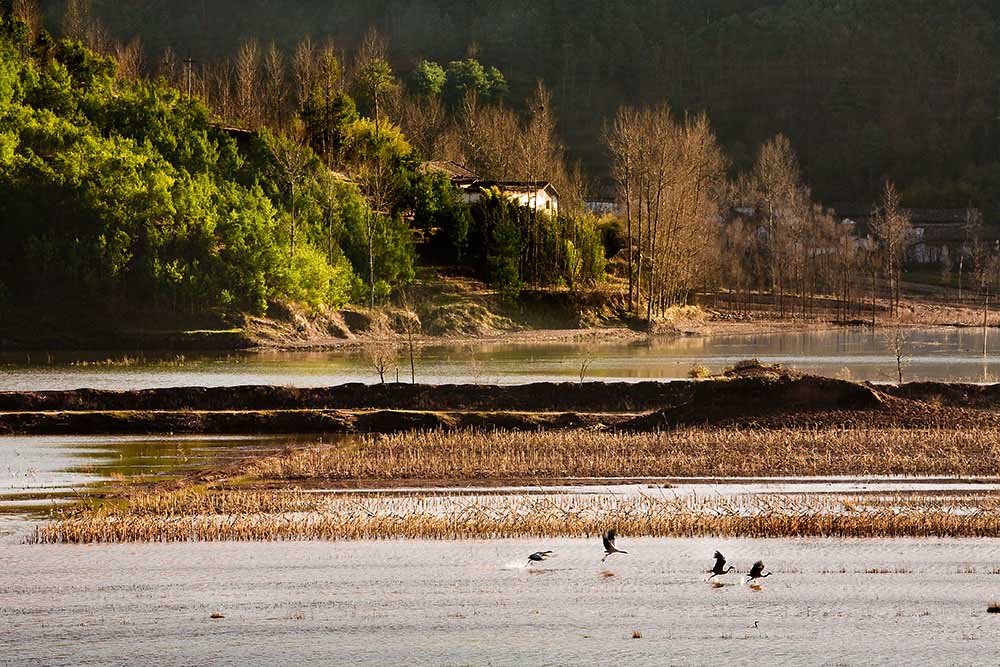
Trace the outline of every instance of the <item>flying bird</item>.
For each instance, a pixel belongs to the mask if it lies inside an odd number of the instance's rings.
[[[541,562],[555,555],[552,551],[541,551],[533,553],[528,557],[529,559],[526,567],[531,565],[534,562]]]
[[[764,565],[762,561],[757,561],[753,566],[750,571],[748,579],[748,582],[752,582],[760,578],[764,578],[769,576],[773,573],[770,572],[763,574]]]
[[[605,555],[601,562],[603,562],[611,555],[615,553],[627,554],[628,552],[618,549],[615,545],[615,531],[611,528],[602,538],[605,551]]]
[[[716,576],[724,575],[736,568],[730,565],[728,569],[725,568],[726,563],[726,559],[719,551],[715,551],[714,556],[716,561],[713,569],[709,570],[710,575],[709,580]]]

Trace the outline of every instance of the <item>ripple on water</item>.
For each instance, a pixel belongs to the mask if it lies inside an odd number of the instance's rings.
[[[94,665],[129,659],[129,664],[248,664],[268,661],[322,664],[334,656],[344,664],[596,664],[598,655],[637,665],[746,663],[833,664],[988,664],[1000,633],[1000,619],[986,615],[986,604],[1000,596],[1000,540],[775,540],[629,539],[619,538],[630,554],[600,562],[603,552],[599,540],[558,539],[449,542],[395,541],[368,543],[189,544],[91,546],[87,547],[0,545],[0,617],[8,629],[3,639],[13,664]],[[717,547],[742,571],[760,557],[774,573],[755,591],[730,575],[720,589],[704,581]],[[555,550],[558,558],[530,569],[511,565],[539,548]],[[226,618],[209,620],[219,610]]]

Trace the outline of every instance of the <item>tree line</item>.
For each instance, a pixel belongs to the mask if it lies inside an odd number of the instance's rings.
[[[751,168],[731,179],[727,175],[729,163],[705,115],[679,117],[662,105],[651,108],[621,108],[604,131],[623,222],[624,248],[617,266],[626,282],[628,310],[651,323],[674,306],[690,304],[694,294],[725,297],[733,308],[751,311],[771,307],[779,317],[811,314],[820,296],[828,300],[842,320],[876,320],[884,302],[888,317],[899,316],[902,280],[908,252],[917,241],[910,216],[893,181],[885,179],[878,203],[873,207],[865,229],[836,218],[833,211],[816,202],[804,179],[790,140],[780,133],[760,146]],[[969,288],[982,296],[986,305],[997,284],[1000,247],[985,241],[982,215],[971,209],[959,258],[942,257],[941,270],[950,273],[956,260],[967,271]]]

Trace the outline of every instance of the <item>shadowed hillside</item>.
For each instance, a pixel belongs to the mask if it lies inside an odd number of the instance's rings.
[[[1000,181],[997,66],[998,62],[997,23],[1000,5],[982,0],[914,0],[903,4],[881,0],[819,3],[808,0],[629,0],[572,2],[399,0],[208,2],[189,0],[138,0],[122,11],[118,2],[93,0],[94,10],[117,38],[141,37],[150,63],[167,47],[203,60],[234,54],[242,40],[252,35],[291,50],[302,36],[332,37],[341,49],[352,50],[371,24],[387,36],[392,62],[402,74],[411,71],[421,57],[447,62],[472,52],[503,70],[512,86],[511,100],[523,101],[539,76],[554,90],[562,132],[575,155],[598,177],[606,175],[606,159],[599,137],[603,122],[621,103],[643,105],[662,100],[687,111],[707,110],[737,168],[747,166],[758,143],[779,131],[788,134],[800,152],[806,177],[821,200],[872,199],[884,174],[898,181],[911,205],[961,206],[971,202],[994,212]],[[58,30],[63,1],[44,2],[52,27]]]

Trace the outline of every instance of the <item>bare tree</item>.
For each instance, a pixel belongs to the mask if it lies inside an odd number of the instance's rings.
[[[249,128],[256,128],[260,118],[260,87],[259,78],[260,56],[259,50],[256,40],[250,39],[241,46],[237,55],[235,63],[236,85],[236,104],[239,117],[242,123]]]
[[[794,228],[805,214],[809,204],[802,181],[797,159],[787,138],[780,134],[763,145],[758,153],[750,181],[751,192],[750,197],[762,215],[766,231],[766,248],[770,267],[769,276],[770,287],[778,296],[779,316],[784,317],[785,313],[784,297],[794,248]]]
[[[233,71],[231,62],[227,59],[206,66],[204,73],[206,98],[218,114],[229,123],[235,123],[237,114],[235,107],[232,85]]]
[[[127,44],[116,43],[115,50],[115,56],[118,66],[118,74],[123,78],[131,80],[136,80],[141,76],[142,70],[142,47],[139,38],[135,38]]]
[[[380,340],[370,342],[365,348],[365,355],[372,367],[378,375],[381,384],[385,384],[385,374],[395,363],[398,357],[398,349],[394,344],[388,341]]]
[[[721,201],[725,198],[725,160],[705,116],[687,117],[681,121],[675,120],[667,106],[637,111],[621,110],[607,136],[614,157],[620,195],[626,210],[632,280],[633,306],[642,310],[648,326],[652,326],[653,318],[675,305],[686,302],[696,284],[704,284],[712,279],[704,275],[706,266],[720,247],[716,238]]]
[[[498,106],[482,104],[474,91],[470,91],[466,96],[458,120],[459,134],[463,153],[468,166],[483,178],[491,180],[513,180],[517,178],[518,171],[516,151],[511,143],[518,136],[520,128],[516,114],[509,110]]]
[[[981,212],[977,209],[968,208],[966,214],[965,223],[963,227],[964,235],[964,242],[959,255],[959,274],[958,278],[959,300],[962,301],[963,291],[963,271],[967,254],[971,259],[974,266],[982,248],[983,236],[983,218]]]
[[[156,76],[161,78],[170,84],[176,87],[178,82],[179,65],[176,53],[168,46],[165,49],[156,67]]]
[[[888,282],[890,302],[890,316],[898,314],[901,289],[902,270],[909,242],[912,237],[912,227],[909,214],[901,207],[899,195],[892,181],[886,180],[883,186],[881,205],[872,213],[871,224],[872,231],[882,251],[885,275]]]
[[[436,96],[421,97],[407,96],[400,96],[396,107],[391,114],[406,136],[408,140],[425,159],[449,159],[459,162],[463,161],[458,143],[445,107],[440,98]]]
[[[903,384],[903,370],[905,361],[908,355],[908,338],[905,331],[898,324],[889,331],[884,337],[895,360],[898,382]]]
[[[585,357],[581,360],[581,364],[579,370],[579,380],[581,384],[584,384],[586,376],[593,362],[593,358],[589,352],[588,352]]]
[[[404,292],[400,300],[400,304],[403,311],[401,315],[401,322],[406,336],[409,362],[411,373],[411,384],[415,384],[415,367],[416,345],[416,337],[420,333],[422,325],[419,316],[416,312],[409,294]]]
[[[638,126],[637,113],[633,108],[623,107],[617,113],[610,127],[605,129],[605,139],[612,157],[612,167],[617,186],[617,197],[623,203],[625,212],[628,291],[628,312],[633,312],[635,305],[635,265],[633,247],[633,195],[638,147],[637,130]]]
[[[88,42],[90,37],[91,7],[90,0],[68,0],[66,1],[62,24],[62,31],[65,36],[74,39]]]
[[[273,40],[264,55],[263,65],[264,69],[264,86],[266,103],[263,107],[266,109],[267,121],[273,128],[280,129],[285,126],[287,117],[287,104],[288,96],[284,56]]]
[[[986,357],[988,352],[988,334],[990,298],[1000,277],[1000,241],[991,244],[981,241],[976,246],[975,268],[976,278],[979,285],[980,293],[983,300],[983,356]]]
[[[273,135],[269,135],[268,145],[278,171],[278,177],[287,185],[289,194],[290,226],[290,261],[295,259],[297,187],[306,175],[313,158],[311,151],[305,146],[300,143],[301,138],[293,132],[283,139]]]
[[[305,108],[314,85],[316,75],[317,61],[316,49],[310,37],[306,36],[297,45],[292,64],[292,68],[296,106],[300,111]]]

